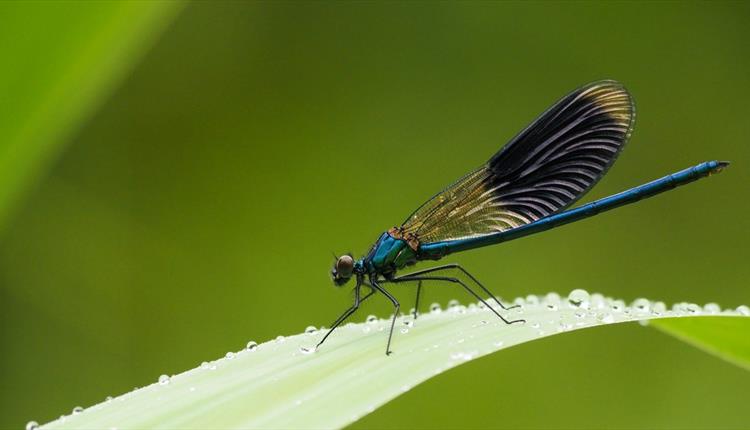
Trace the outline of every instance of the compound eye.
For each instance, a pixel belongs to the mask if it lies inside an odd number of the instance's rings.
[[[336,263],[336,271],[338,276],[342,278],[348,278],[352,276],[354,265],[354,261],[352,257],[348,255],[344,255],[339,258]]]

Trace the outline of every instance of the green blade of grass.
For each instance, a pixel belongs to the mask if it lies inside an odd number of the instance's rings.
[[[750,322],[746,307],[723,311],[691,305],[678,305],[668,311],[660,301],[655,303],[640,299],[631,305],[576,290],[566,300],[553,293],[543,298],[533,296],[517,300],[520,308],[502,312],[512,319],[524,318],[526,323],[506,325],[487,308],[473,304],[467,307],[455,304],[444,310],[437,308],[415,320],[410,315],[397,318],[392,356],[384,355],[390,319],[374,319],[361,323],[349,323],[337,330],[319,350],[312,349],[324,334],[323,330],[283,337],[237,352],[229,352],[225,357],[172,377],[162,376],[161,381],[47,424],[44,429],[138,428],[342,428],[424,381],[472,359],[526,342],[575,330],[617,323],[680,320],[690,321],[682,331],[699,333],[701,339],[710,339],[717,349],[724,342],[733,342],[746,335]],[[748,349],[736,350],[734,362],[750,363]]]
[[[181,5],[177,2],[113,2],[4,2],[0,5],[2,53],[0,57],[0,198],[0,234],[4,229],[11,211],[28,189],[59,153],[79,125],[92,114],[176,13]]]
[[[715,318],[687,319],[664,319],[653,321],[653,326],[661,331],[684,341],[696,347],[746,369],[750,371],[750,318],[727,318],[715,317]],[[740,308],[743,313],[750,314],[747,308]]]

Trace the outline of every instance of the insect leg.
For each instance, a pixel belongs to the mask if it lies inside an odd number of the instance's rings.
[[[515,305],[506,307],[493,293],[482,284],[479,280],[458,264],[453,263],[421,270],[400,276],[399,278],[405,278],[417,275],[423,275],[440,271],[453,269],[457,269],[464,273],[468,277],[477,285],[504,310],[510,310],[519,307],[519,305]]]
[[[398,301],[387,291],[383,288],[372,278],[370,281],[373,288],[374,288],[386,296],[390,300],[394,307],[394,313],[392,318],[388,341],[386,351],[386,355],[390,355],[392,352],[390,349],[391,341],[396,319],[398,315],[400,309],[400,305]]]
[[[418,283],[416,297],[414,311],[413,317],[416,320],[418,316],[418,310],[421,292],[422,283],[421,279]]]
[[[316,346],[316,349],[321,345],[336,328],[352,314],[357,310],[361,303],[370,297],[376,292],[373,288],[372,290],[362,298],[360,300],[360,289],[362,285],[359,282],[355,288],[355,300],[353,306],[343,313],[331,326],[331,327],[321,340]]]
[[[526,321],[523,319],[513,320],[509,321],[501,315],[480,296],[461,280],[457,278],[434,276],[419,276],[413,277],[410,275],[406,275],[392,280],[393,283],[420,280],[427,280],[442,281],[461,284],[460,285],[481,302],[501,319],[505,324],[522,323]]]

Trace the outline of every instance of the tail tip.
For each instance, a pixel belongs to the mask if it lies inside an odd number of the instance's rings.
[[[711,171],[713,174],[718,173],[725,169],[726,167],[730,165],[730,161],[715,161],[716,165]]]

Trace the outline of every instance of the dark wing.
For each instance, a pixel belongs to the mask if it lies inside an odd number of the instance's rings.
[[[594,186],[614,162],[631,133],[635,116],[633,101],[629,93],[620,83],[613,81],[600,81],[585,86],[574,91],[556,103],[494,155],[485,165],[463,177],[422,205],[402,224],[403,233],[415,233],[421,243],[428,243],[476,237],[512,229],[548,216],[567,208]]]

